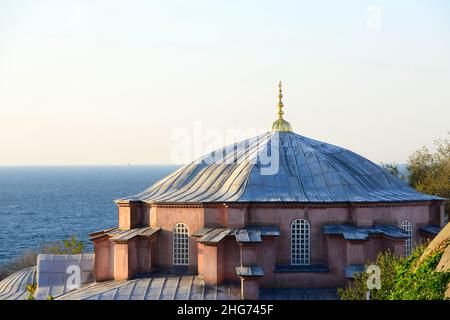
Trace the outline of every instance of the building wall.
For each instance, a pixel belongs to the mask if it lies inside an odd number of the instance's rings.
[[[158,250],[159,254],[158,265],[164,268],[169,268],[173,267],[173,228],[178,223],[183,223],[187,225],[189,233],[189,267],[192,271],[196,271],[198,262],[197,251],[197,241],[191,234],[203,227],[204,223],[204,208],[169,208],[159,207],[157,208],[152,208],[151,213],[150,222],[152,226],[156,226],[161,228],[158,238]]]
[[[375,258],[379,251],[388,249],[401,254],[402,242],[380,236],[371,237],[369,241],[351,242],[337,236],[324,236],[321,227],[326,224],[351,223],[362,226],[377,224],[391,224],[399,227],[402,221],[409,220],[413,226],[413,242],[420,242],[422,238],[419,229],[426,226],[440,224],[442,211],[441,205],[432,205],[359,207],[333,207],[287,208],[261,207],[227,207],[223,206],[203,208],[199,207],[178,208],[174,207],[160,207],[141,205],[139,213],[130,209],[121,211],[125,218],[121,220],[125,226],[130,218],[130,225],[137,223],[135,217],[139,218],[142,224],[161,228],[156,246],[151,251],[148,244],[138,243],[136,249],[133,244],[129,251],[137,250],[138,261],[130,261],[129,269],[147,270],[146,264],[162,268],[171,268],[173,264],[173,229],[176,223],[185,223],[189,231],[189,268],[193,271],[206,272],[211,279],[238,281],[235,268],[241,264],[241,250],[234,237],[227,237],[222,243],[220,248],[199,246],[192,234],[203,227],[226,227],[237,228],[247,226],[255,226],[274,225],[280,227],[280,237],[263,238],[263,242],[256,245],[257,257],[257,265],[263,268],[265,275],[260,281],[262,286],[271,287],[332,287],[346,285],[345,267],[351,264],[362,264]],[[331,269],[329,273],[306,272],[284,273],[276,271],[276,264],[291,264],[291,223],[297,219],[306,219],[310,225],[310,264],[326,264]],[[215,255],[214,261],[205,259],[204,253]],[[103,260],[107,259],[106,248],[104,248]],[[216,272],[210,268],[217,268]]]

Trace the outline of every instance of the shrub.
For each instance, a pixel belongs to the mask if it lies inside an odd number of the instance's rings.
[[[0,266],[0,281],[13,273],[23,269],[31,267],[36,266],[37,260],[37,255],[46,253],[51,254],[78,254],[84,252],[85,247],[85,243],[83,241],[79,241],[75,235],[72,235],[69,239],[60,241],[53,242],[42,244],[36,249],[29,250],[25,252],[21,255],[17,257],[10,262]]]
[[[381,270],[381,289],[377,289],[371,290],[371,300],[436,300],[445,299],[445,292],[450,279],[450,272],[436,272],[435,270],[443,254],[443,248],[431,254],[419,263],[419,260],[425,248],[421,246],[414,250],[412,254],[407,258],[399,258],[389,252],[380,253],[375,261],[369,264],[375,264],[379,266]],[[367,286],[366,281],[369,275],[365,272],[355,275],[354,283],[351,287],[338,289],[338,293],[341,299],[346,300],[361,300],[366,299]]]

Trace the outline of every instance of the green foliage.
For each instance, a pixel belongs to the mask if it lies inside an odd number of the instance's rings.
[[[389,252],[380,253],[374,262],[369,262],[368,265],[374,264],[380,267],[381,271],[381,288],[372,290],[370,299],[374,300],[435,300],[444,299],[447,286],[450,280],[450,272],[436,272],[435,269],[442,255],[443,250],[436,251],[419,263],[419,259],[424,250],[423,246],[415,249],[411,255],[407,258],[399,258]],[[367,285],[368,274],[364,272],[356,275],[354,283],[351,287],[338,289],[338,293],[342,300],[362,300],[366,299]]]
[[[26,300],[35,300],[34,296],[36,289],[37,285],[35,284],[28,284],[26,287],[26,289],[29,295],[28,296]]]
[[[371,293],[371,300],[387,300],[395,283],[395,270],[399,261],[393,253],[389,251],[379,253],[375,261],[368,261],[367,266],[374,264],[378,266],[381,271],[381,290],[373,290]],[[342,288],[338,289],[338,294],[342,300],[365,300],[367,291],[367,281],[369,276],[366,272],[362,272],[355,275],[354,285],[347,288]]]
[[[450,198],[450,139],[441,139],[435,141],[435,153],[431,152],[428,148],[424,147],[414,152],[409,158],[407,168],[409,175],[409,184],[421,192],[446,198]],[[447,202],[446,207],[447,217],[450,213],[450,202]]]
[[[450,272],[436,272],[435,269],[441,259],[443,252],[436,252],[430,256],[426,257],[417,267],[418,260],[423,250],[417,250],[413,255],[402,263],[398,265],[396,270],[397,276],[397,280],[396,282],[390,298],[396,300],[440,300],[444,299],[444,295],[450,278]]]
[[[435,152],[433,152],[424,146],[411,154],[407,163],[407,175],[401,173],[396,163],[381,163],[381,167],[393,175],[405,181],[408,181],[411,186],[419,191],[424,193],[438,196],[449,199],[450,197],[450,139],[439,139],[435,141]],[[450,217],[450,201],[446,203],[446,214]]]
[[[37,256],[42,253],[59,254],[78,254],[84,252],[85,247],[85,243],[82,241],[78,241],[76,236],[72,235],[69,239],[60,241],[42,244],[36,249],[29,250],[25,252],[21,255],[14,259],[10,262],[0,266],[0,281],[15,272],[23,269],[31,267],[36,266],[37,260]]]
[[[407,177],[401,173],[396,163],[381,163],[381,167],[387,171],[391,174],[399,178],[404,181],[407,181]]]
[[[85,247],[85,245],[83,241],[78,241],[76,236],[74,235],[72,235],[69,240],[63,240],[64,250],[66,254],[77,254],[82,253]]]
[[[48,248],[49,253],[58,254],[78,254],[83,252],[85,247],[85,245],[83,241],[78,241],[76,236],[75,235],[71,235],[69,239],[54,243]]]

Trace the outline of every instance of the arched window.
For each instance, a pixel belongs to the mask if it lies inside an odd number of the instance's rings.
[[[292,222],[291,227],[291,265],[310,265],[310,226],[308,221],[303,219],[297,219]]]
[[[188,231],[188,226],[182,223],[179,223],[174,226],[173,233],[173,265],[189,265],[189,250]]]
[[[406,257],[410,255],[412,251],[412,225],[410,221],[406,220],[401,223],[401,229],[402,229],[408,233],[409,236],[410,237],[405,240],[404,251],[404,256]]]

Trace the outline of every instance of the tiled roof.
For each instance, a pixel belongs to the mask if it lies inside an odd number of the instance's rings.
[[[208,243],[213,244],[218,243],[223,240],[227,236],[235,236],[237,242],[242,243],[248,243],[261,242],[261,237],[267,236],[268,237],[279,236],[280,232],[279,227],[275,226],[250,226],[243,228],[202,228],[192,234],[193,238],[194,237],[200,238],[197,241],[201,243]]]
[[[440,232],[442,228],[438,226],[425,226],[427,227],[420,228],[420,232],[421,231],[428,234],[436,236],[434,235],[436,235]]]
[[[242,277],[260,277],[264,276],[264,272],[262,268],[257,266],[243,266],[239,267],[236,267],[236,270],[237,276]]]
[[[159,203],[266,202],[336,203],[343,202],[357,203],[364,202],[396,202],[442,200],[441,198],[420,193],[376,164],[349,150],[302,136],[291,132],[270,132],[217,150],[183,167],[139,194],[121,199],[116,202],[142,201],[152,203]]]
[[[125,242],[134,238],[138,236],[145,237],[150,237],[159,232],[161,228],[157,227],[142,227],[140,228],[127,229],[113,228],[107,229],[102,231],[96,232],[90,234],[90,239],[93,240],[100,238],[104,236],[110,236],[112,241]]]
[[[347,224],[336,224],[332,225],[326,225],[322,226],[322,230],[324,234],[331,235],[341,235],[347,240],[368,240],[370,235],[383,235],[392,238],[396,238],[405,239],[411,237],[408,233],[400,228],[390,225],[386,225],[360,226],[353,225]]]
[[[37,289],[38,293],[34,296],[38,300],[46,300],[49,294],[57,300],[175,300],[236,300],[240,299],[240,283],[224,283],[218,286],[205,284],[203,280],[197,276],[182,276],[158,275],[139,278],[134,280],[120,281],[92,282],[72,291],[65,290],[59,283],[52,283],[48,285],[41,284]],[[19,271],[0,282],[0,300],[23,300],[27,298],[26,284],[36,283],[36,267]],[[57,277],[57,272],[53,274]]]
[[[354,264],[345,267],[345,274],[347,279],[353,279],[355,278],[355,274],[361,273],[365,271],[365,266],[362,264]]]
[[[93,254],[87,253],[85,254],[57,255],[58,254],[39,254],[37,261],[37,288],[35,292],[35,298],[38,300],[45,300],[48,296],[57,297],[74,290],[71,286],[73,284],[69,278],[74,275],[74,276],[79,275],[79,286],[83,287],[93,282],[95,278],[94,273],[94,263],[95,255]]]
[[[31,267],[19,271],[0,281],[0,300],[24,300],[30,295],[27,293],[26,286],[29,284],[34,284],[37,282],[36,275],[36,267]]]
[[[240,299],[240,285],[236,284],[206,285],[203,280],[196,276],[158,276],[156,277],[149,277],[119,282],[115,281],[111,281],[96,283],[90,286],[62,296],[56,299],[65,300],[235,300]]]

